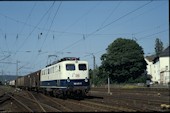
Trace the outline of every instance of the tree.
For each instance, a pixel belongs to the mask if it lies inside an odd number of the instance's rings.
[[[137,44],[135,40],[119,38],[114,41],[114,42],[110,44],[106,50],[107,50],[107,52],[101,56],[102,64],[100,67],[100,72],[104,74],[101,75],[108,75],[105,77],[109,76],[111,78],[112,82],[121,83],[126,82],[130,79],[134,80],[138,78],[139,76],[140,78],[143,72],[144,74],[144,70],[146,70],[146,63],[144,59],[144,53],[142,47]]]
[[[156,56],[159,56],[161,52],[162,52],[164,48],[163,47],[163,42],[158,38],[156,38],[155,43],[155,50]]]

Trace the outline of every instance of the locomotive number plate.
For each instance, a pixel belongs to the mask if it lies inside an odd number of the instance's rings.
[[[75,82],[74,85],[82,85],[82,83],[80,82]]]

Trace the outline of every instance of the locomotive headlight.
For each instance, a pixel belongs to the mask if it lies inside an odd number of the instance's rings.
[[[68,76],[67,81],[68,82],[70,82],[70,78]]]
[[[85,82],[88,82],[87,76],[85,79]]]

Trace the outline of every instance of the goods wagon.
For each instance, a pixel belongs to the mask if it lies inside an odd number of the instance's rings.
[[[16,83],[16,84],[18,88],[20,88],[24,89],[28,89],[30,85],[29,78],[28,76],[24,76],[17,78]]]
[[[15,87],[15,81],[17,80],[11,80],[10,82],[9,80],[9,85],[13,87]]]
[[[42,71],[39,70],[37,71],[32,73],[28,75],[29,81],[30,84],[29,89],[37,91],[38,89],[39,91],[40,83],[40,72]]]

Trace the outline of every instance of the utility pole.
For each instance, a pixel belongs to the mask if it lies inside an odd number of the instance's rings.
[[[17,59],[16,64],[16,87],[17,89],[18,80],[17,82],[18,78],[17,80],[18,76],[18,65],[19,61]]]
[[[93,56],[93,73],[92,82],[92,86],[94,86],[94,82],[95,72],[96,63],[95,65],[95,57],[93,53],[90,54]]]
[[[94,85],[93,82],[94,84],[94,79],[96,66],[95,59],[95,55],[92,53],[86,53],[89,55],[87,56],[92,55],[93,57],[93,71],[91,79],[92,79],[90,83],[91,87],[95,86]]]
[[[1,71],[2,75],[1,73],[2,79],[2,84],[4,81],[3,69],[2,68],[2,73]]]
[[[95,62],[95,57],[93,53],[92,52],[93,58],[93,69],[95,70],[96,65]]]
[[[110,94],[110,79],[108,74],[108,94]]]

